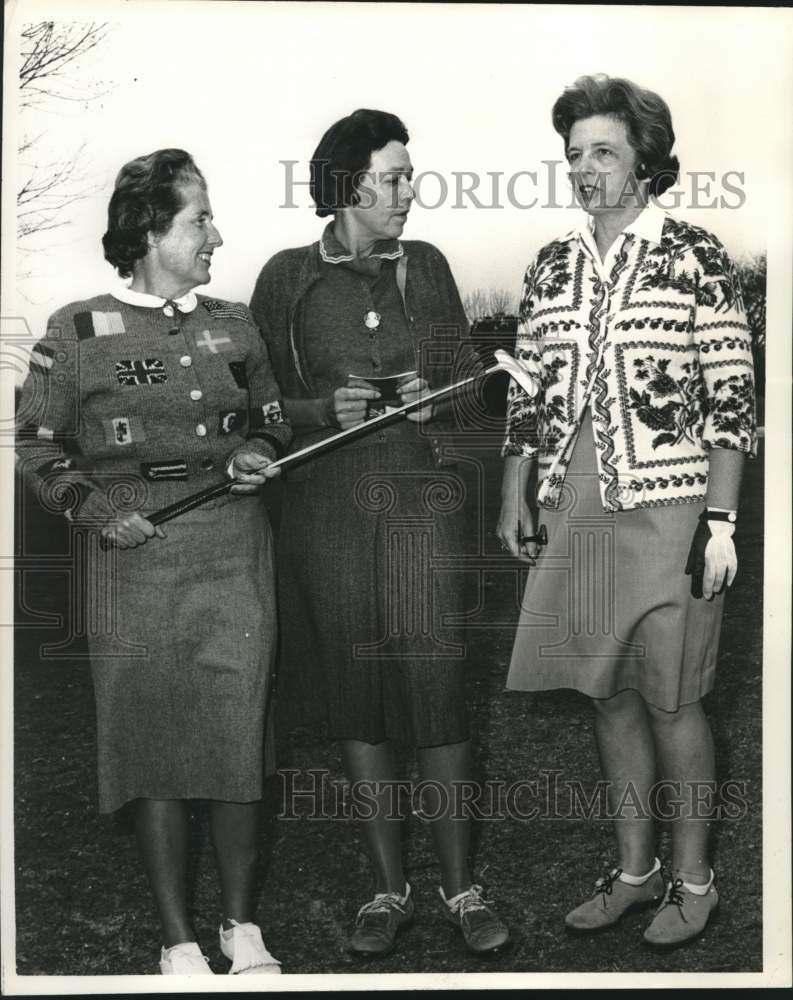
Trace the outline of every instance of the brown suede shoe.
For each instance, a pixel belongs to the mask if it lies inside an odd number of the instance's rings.
[[[691,941],[704,931],[710,917],[718,906],[719,896],[713,882],[713,871],[705,894],[697,894],[687,889],[682,879],[677,878],[668,885],[666,894],[661,905],[644,933],[643,938],[646,943],[657,948],[673,948]]]
[[[595,892],[592,897],[567,914],[565,921],[566,929],[576,933],[595,933],[613,926],[627,913],[643,909],[655,905],[664,897],[664,883],[659,867],[643,884],[636,886],[619,879],[623,870],[616,868],[595,882]]]
[[[414,908],[410,886],[407,882],[404,897],[397,892],[379,893],[374,896],[373,900],[361,907],[357,915],[355,928],[350,940],[350,949],[358,955],[366,957],[384,956],[394,949],[397,932],[412,923]]]

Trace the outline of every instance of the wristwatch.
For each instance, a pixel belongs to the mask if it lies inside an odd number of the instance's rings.
[[[699,520],[703,522],[712,521],[718,521],[727,522],[733,524],[737,523],[737,512],[733,511],[706,509],[699,515]]]

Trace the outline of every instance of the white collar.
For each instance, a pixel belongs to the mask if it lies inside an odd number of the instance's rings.
[[[162,308],[170,301],[160,296],[133,290],[127,285],[117,285],[111,289],[111,294],[118,300],[133,305],[149,308]],[[182,313],[190,313],[197,307],[197,298],[195,293],[192,289],[182,297],[171,300]]]
[[[651,200],[634,221],[624,228],[621,235],[632,234],[640,238],[656,244],[660,244],[667,213]],[[578,236],[594,236],[594,217],[582,210],[576,226],[563,239],[568,240]]]
[[[321,259],[327,263],[339,263],[350,262],[356,259],[356,255],[350,252],[341,242],[335,234],[334,225],[335,220],[331,220],[325,228],[319,242]],[[365,259],[378,258],[386,260],[395,260],[404,255],[404,248],[397,238],[388,238],[375,241],[372,250]]]

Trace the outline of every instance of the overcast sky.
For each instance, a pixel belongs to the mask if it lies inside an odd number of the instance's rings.
[[[497,286],[517,292],[528,259],[544,242],[570,227],[575,208],[547,208],[549,167],[542,161],[561,161],[562,143],[550,125],[550,108],[563,87],[585,72],[625,76],[660,93],[671,107],[683,173],[677,214],[716,232],[734,255],[764,250],[776,192],[790,184],[791,19],[787,11],[698,8],[545,7],[484,5],[296,4],[149,2],[38,3],[20,0],[17,21],[47,18],[110,20],[114,30],[79,70],[78,81],[107,80],[114,86],[100,101],[64,106],[20,122],[28,131],[47,130],[36,154],[41,162],[63,156],[86,139],[86,178],[97,185],[97,193],[73,207],[73,224],[54,233],[26,263],[35,273],[14,306],[12,289],[6,284],[5,316],[14,307],[41,334],[48,313],[68,301],[106,291],[114,277],[100,250],[108,200],[117,169],[131,157],[170,145],[189,149],[208,179],[212,203],[225,246],[215,256],[211,293],[247,303],[259,268],[276,250],[316,240],[323,224],[313,213],[306,187],[295,190],[296,208],[285,208],[286,160],[295,160],[294,178],[307,180],[307,161],[323,131],[335,120],[360,106],[387,109],[402,117],[411,135],[409,150],[420,180],[420,204],[414,205],[404,236],[432,241],[446,253],[462,292]],[[499,174],[499,208],[478,208],[456,195],[456,176],[465,170],[481,175],[480,202],[493,204],[491,172]],[[557,204],[567,206],[570,198],[563,165],[555,168]],[[513,202],[539,204],[523,210],[508,199],[508,180],[523,170],[537,173],[537,185],[525,174],[514,183]],[[692,171],[715,173],[715,182],[690,177]],[[733,207],[708,207],[716,198]]]

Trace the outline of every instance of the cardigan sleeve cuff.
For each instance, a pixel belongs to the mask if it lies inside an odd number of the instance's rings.
[[[240,445],[229,454],[226,460],[226,471],[229,478],[234,478],[234,460],[239,455],[252,452],[274,462],[284,456],[285,449],[276,438],[272,438],[265,434],[258,434],[247,439],[244,444]]]
[[[504,442],[501,451],[501,457],[504,458],[513,456],[527,458],[535,458],[538,453],[538,448],[525,443],[523,443],[507,438]]]
[[[72,485],[78,497],[77,502],[66,511],[66,516],[71,522],[89,523],[93,526],[100,527],[115,521],[116,512],[100,489],[89,486],[81,481]]]

